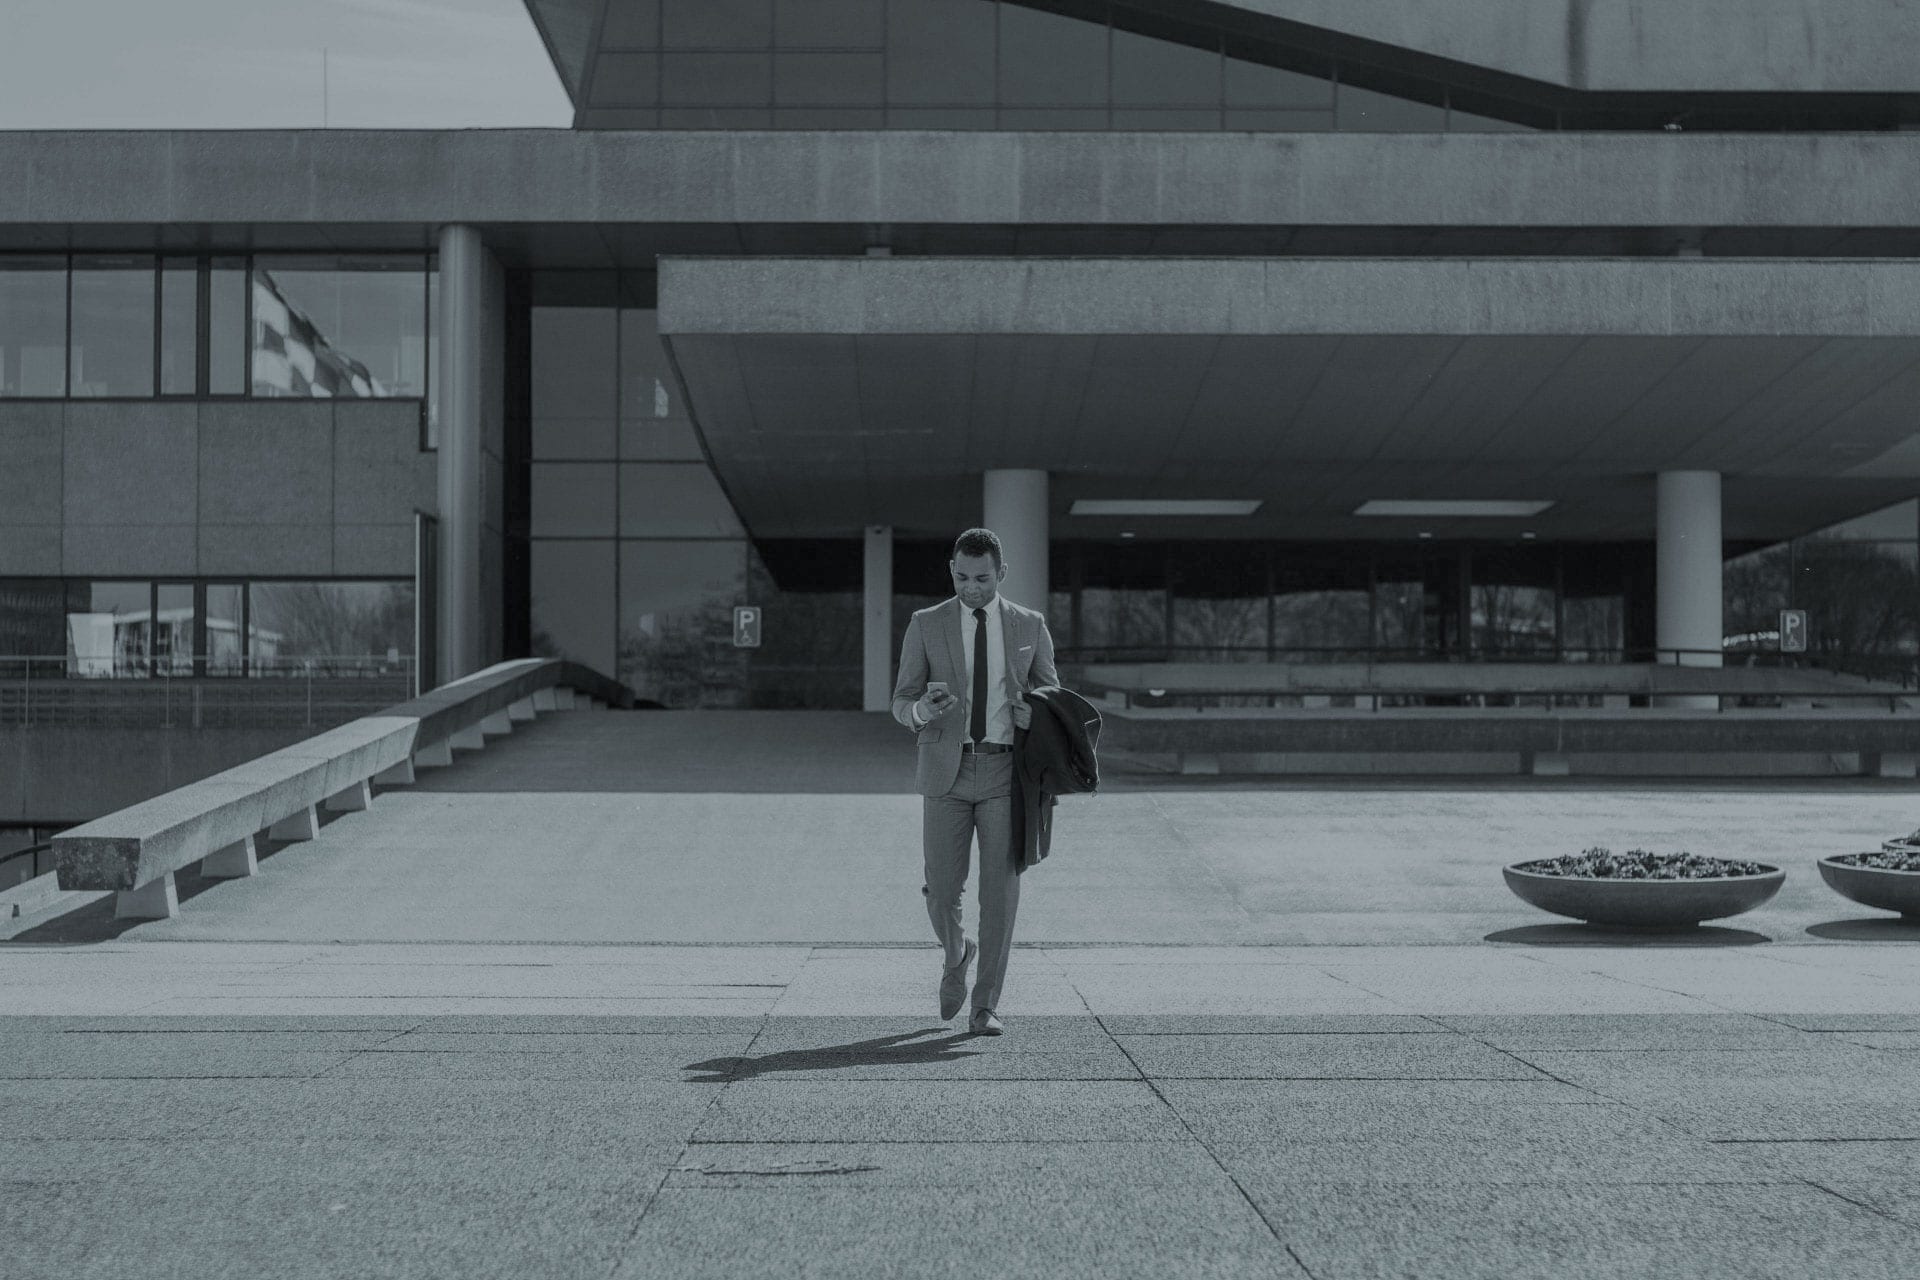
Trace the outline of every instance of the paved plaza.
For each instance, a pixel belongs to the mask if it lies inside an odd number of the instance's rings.
[[[1920,825],[1910,782],[1664,786],[1475,782],[1366,786],[1128,777],[1062,805],[1053,857],[1027,876],[1000,1038],[975,1038],[933,1016],[938,962],[918,896],[918,809],[898,728],[876,716],[580,713],[545,718],[266,857],[251,881],[183,883],[180,917],[126,928],[97,904],[0,944],[0,1266],[8,1280],[101,1276],[758,1276],[1865,1277],[1909,1275],[1920,1238],[1920,929],[1854,906],[1821,885],[1812,862]],[[1553,922],[1506,893],[1497,867],[1594,843],[1746,856],[1787,866],[1788,885],[1766,908],[1693,934],[1627,938]]]

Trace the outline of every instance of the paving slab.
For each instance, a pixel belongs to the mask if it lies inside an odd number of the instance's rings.
[[[785,1080],[761,1077],[728,1088],[702,1120],[694,1136],[701,1142],[912,1141],[1174,1141],[1187,1137],[1184,1126],[1148,1084],[1122,1081],[1004,1081],[954,1080],[945,1082]]]
[[[1454,1036],[1389,1035],[1189,1036],[1121,1037],[1126,1053],[1149,1079],[1186,1080],[1359,1080],[1542,1080],[1546,1074],[1498,1050]]]
[[[1747,1014],[1703,1010],[1695,1013],[1618,1015],[1586,1013],[1517,1015],[1435,1014],[1435,1023],[1497,1048],[1508,1050],[1576,1050],[1606,1052],[1704,1050],[1738,1053],[1751,1049],[1814,1047],[1806,1032],[1782,1022]]]
[[[687,1148],[664,1184],[670,1188],[744,1187],[801,1190],[825,1180],[847,1187],[997,1187],[1015,1183],[1095,1187],[1122,1185],[1180,1186],[1217,1180],[1221,1167],[1207,1149],[1195,1141],[1160,1142],[1088,1142],[888,1143],[695,1143]]]
[[[869,1277],[1031,1277],[1048,1279],[1130,1277],[1306,1277],[1239,1192],[1223,1177],[1178,1187],[1128,1185],[1092,1187],[1021,1181],[1004,1185],[926,1188],[664,1190],[651,1205],[616,1276],[630,1278],[670,1275],[687,1278],[777,1275],[862,1280]]]
[[[1889,1280],[1907,1273],[1916,1239],[1913,1229],[1808,1184],[1575,1185],[1302,1183],[1242,1181],[1272,1226],[1317,1277],[1447,1276],[1452,1280],[1643,1276],[1684,1277],[1688,1280],[1802,1280],[1809,1276]]]

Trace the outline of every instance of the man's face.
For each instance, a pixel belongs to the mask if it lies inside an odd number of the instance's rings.
[[[1004,565],[996,569],[992,556],[963,554],[949,561],[956,593],[965,609],[983,608],[995,597],[998,585],[1005,575]]]

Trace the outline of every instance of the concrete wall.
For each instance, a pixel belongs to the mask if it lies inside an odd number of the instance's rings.
[[[408,576],[413,572],[413,511],[435,508],[434,455],[420,451],[418,403],[267,400],[239,402],[0,402],[0,574],[15,576]]]
[[[309,737],[315,730],[307,728],[257,729],[166,729],[0,728],[0,822],[52,825],[86,821],[200,779]],[[111,757],[114,767],[100,768],[101,759]]]
[[[0,248],[60,245],[70,224],[189,224],[234,234],[261,223],[374,226],[390,237],[447,222],[556,224],[695,223],[1120,224],[1573,227],[1911,227],[1920,204],[1920,150],[1911,134],[1211,134],[426,131],[0,132]],[[618,236],[593,236],[597,254],[568,265],[608,265]]]
[[[1920,24],[1910,0],[1456,0],[1224,0],[1231,7],[1575,89],[1607,91],[1910,92],[1920,89]]]

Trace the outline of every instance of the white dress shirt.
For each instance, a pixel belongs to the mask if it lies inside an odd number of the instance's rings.
[[[997,593],[985,607],[988,653],[987,741],[1008,745],[1013,744],[1014,730],[1011,708],[1006,695],[1007,662],[1005,648],[1005,629],[1001,607],[1001,598]],[[964,670],[963,689],[949,691],[963,703],[970,697],[972,684],[974,637],[977,624],[972,611],[962,603],[958,609]],[[959,716],[959,731],[970,736],[970,707]],[[921,716],[917,704],[908,712],[917,729],[928,722]]]
[[[1005,630],[1001,607],[1001,598],[997,593],[985,607],[987,642],[987,674],[986,741],[1008,745],[1013,743],[1014,726],[1006,692],[1007,662],[1005,648]],[[972,611],[962,604],[960,612],[963,655],[966,668],[966,689],[969,695],[973,686],[973,672],[976,623]],[[970,737],[970,730],[963,724],[962,731]]]

